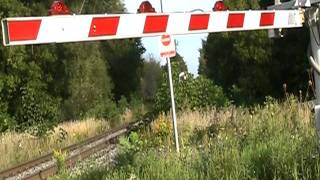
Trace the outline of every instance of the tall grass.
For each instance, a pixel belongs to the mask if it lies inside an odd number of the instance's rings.
[[[67,146],[81,141],[85,139],[96,135],[104,131],[109,128],[109,123],[106,121],[90,119],[80,121],[66,122],[61,124],[56,128],[54,133],[42,138],[37,138],[25,133],[7,132],[0,135],[0,171],[18,164],[45,154],[51,152],[56,149],[60,149]]]
[[[170,120],[168,116],[161,115],[149,131],[141,132],[140,136],[142,144],[139,152],[132,153],[129,159],[106,169],[92,169],[76,179],[320,179],[319,141],[314,127],[313,116],[309,107],[291,98],[282,103],[270,100],[263,105],[250,108],[229,108],[218,110],[210,110],[202,112],[187,112],[179,115],[180,140],[183,146],[180,154],[175,153],[172,141],[157,141],[158,145],[153,142],[157,137],[169,133],[159,133],[159,129],[167,127],[162,125],[157,125],[157,121],[166,122],[162,119]],[[127,151],[120,151],[119,157],[127,157]],[[172,137],[170,132],[168,138]],[[164,146],[169,147],[164,150]]]

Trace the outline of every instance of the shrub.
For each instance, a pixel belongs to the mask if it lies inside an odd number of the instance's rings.
[[[161,113],[157,119],[153,122],[152,127],[152,133],[151,135],[153,139],[152,140],[156,145],[163,146],[168,146],[170,145],[171,137],[172,133],[173,135],[172,127],[172,123],[171,119],[168,119],[166,115],[163,113]]]
[[[115,103],[109,99],[106,98],[104,101],[97,102],[95,106],[94,106],[85,113],[84,117],[89,118],[93,118],[109,120],[111,124],[111,126],[117,125],[119,118],[120,118],[119,113],[120,113]]]
[[[1,102],[1,96],[0,98],[0,132],[3,132],[9,129],[14,127],[15,126],[15,122],[14,121],[7,112],[7,105]]]
[[[139,136],[136,132],[132,132],[128,137],[121,137],[119,140],[119,150],[120,152],[118,156],[117,157],[117,164],[120,166],[125,165],[129,165],[131,164],[129,163],[134,161],[134,156],[137,152],[141,150],[142,145],[142,141],[141,141]]]
[[[104,171],[99,170],[99,179],[126,179],[130,178],[143,179],[320,179],[320,162],[319,143],[316,131],[313,124],[310,120],[313,118],[307,105],[300,104],[294,99],[290,98],[284,103],[279,103],[269,98],[263,106],[256,106],[250,109],[244,108],[235,108],[230,114],[230,109],[221,110],[224,115],[220,116],[216,114],[207,118],[216,123],[215,126],[208,124],[206,132],[196,132],[191,144],[186,146],[181,147],[180,154],[155,146],[151,148],[142,149],[138,146],[126,145],[127,149],[133,149],[134,154],[127,154],[126,161],[122,161],[121,165],[111,167]],[[158,124],[154,129],[163,132],[164,127],[160,116]],[[181,133],[179,138],[184,138],[185,134]],[[152,135],[149,137],[151,141],[156,137]],[[202,138],[207,138],[209,141],[203,141]]]
[[[227,98],[220,87],[216,85],[210,80],[202,76],[195,78],[190,74],[187,74],[185,80],[180,80],[176,72],[174,72],[173,75],[175,100],[177,109],[180,110],[187,108],[192,108],[190,109],[194,110],[202,108],[217,106],[218,107],[225,106],[229,104],[229,102]],[[156,94],[155,101],[155,110],[159,112],[164,111],[168,111],[171,106],[170,92],[167,79],[166,72],[164,74],[161,85]]]
[[[53,157],[57,164],[57,167],[58,173],[64,173],[66,170],[66,160],[67,154],[63,152],[60,150],[54,150],[53,153]]]
[[[51,130],[58,124],[59,116],[59,100],[52,97],[43,91],[36,87],[30,86],[26,86],[28,87],[21,88],[22,94],[19,106],[17,108],[17,113],[15,119],[18,123],[18,128],[22,130],[26,130],[30,133],[37,136],[42,136],[46,134]]]

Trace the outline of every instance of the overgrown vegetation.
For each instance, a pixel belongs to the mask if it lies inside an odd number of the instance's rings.
[[[211,33],[203,43],[201,51],[200,60],[199,74],[204,75],[223,88],[223,92],[237,105],[251,105],[264,102],[266,96],[271,96],[279,99],[284,97],[283,88],[283,84],[286,84],[286,91],[298,95],[300,90],[306,92],[309,87],[307,82],[312,79],[312,72],[307,70],[309,66],[306,51],[309,41],[309,33],[307,28],[295,29],[285,30],[284,38],[274,39],[269,39],[267,31],[233,32],[215,33]],[[273,4],[274,0],[253,0],[249,1],[245,0],[224,0],[230,10],[264,9],[259,4],[263,6]]]
[[[306,104],[299,103],[295,98],[291,98],[285,102],[279,103],[271,98],[262,106],[256,106],[252,108],[224,108],[220,110],[211,110],[200,112],[185,112],[180,114],[178,118],[182,149],[180,155],[175,152],[170,124],[170,117],[162,115],[152,125],[151,129],[132,134],[126,139],[122,139],[120,145],[120,152],[117,163],[113,167],[93,169],[83,173],[84,175],[75,179],[318,179],[320,175],[320,163],[319,144],[310,109]]]
[[[0,157],[0,171],[9,168],[27,161],[52,152],[81,141],[99,134],[109,129],[110,129],[110,124],[103,120],[85,119],[87,120],[78,121],[66,122],[62,124],[55,128],[55,132],[48,135],[40,138],[36,138],[27,133],[18,133],[13,131],[0,134],[0,154],[3,154]]]
[[[0,47],[0,132],[9,131],[28,132],[38,137],[47,135],[56,127],[59,122],[79,119],[94,118],[104,119],[116,123],[120,122],[119,118],[126,108],[119,108],[118,103],[123,96],[130,105],[132,99],[140,92],[140,81],[142,74],[143,59],[141,57],[145,49],[141,44],[140,39],[129,39],[127,40],[59,44],[10,47]],[[5,0],[0,2],[0,18],[28,16],[46,16],[53,0],[31,1],[19,0]],[[86,1],[82,10],[82,14],[91,14],[117,12],[124,12],[124,6],[120,0],[94,1]],[[65,2],[74,13],[78,13],[83,2],[67,0]]]
[[[0,156],[0,170],[55,150],[55,155],[61,175],[59,179],[245,179],[320,179],[320,168],[319,145],[310,109],[302,100],[309,100],[312,82],[308,80],[307,63],[305,51],[308,39],[306,30],[288,31],[284,40],[268,40],[266,31],[242,32],[232,32],[209,35],[200,52],[199,76],[195,77],[189,73],[182,57],[178,54],[172,61],[172,65],[176,104],[179,115],[178,125],[181,145],[181,154],[175,153],[172,135],[172,127],[170,117],[170,99],[166,66],[161,67],[155,60],[145,61],[141,56],[145,50],[139,39],[78,43],[25,46],[0,48],[0,153],[7,156]],[[137,119],[150,110],[158,114],[150,129],[145,129],[120,139],[118,156],[113,166],[88,169],[79,177],[70,177],[64,167],[64,156],[59,149],[94,135],[127,119]],[[0,4],[0,18],[19,16],[35,16],[46,15],[52,0],[33,1],[19,0],[2,0]],[[83,14],[112,13],[125,11],[121,0],[109,0],[103,1],[93,0],[84,4]],[[258,9],[274,1],[268,0],[236,1],[224,0],[231,10]],[[79,126],[71,122],[73,127],[58,126],[59,122],[90,118],[102,119],[102,121],[82,121]],[[67,5],[77,13],[83,2],[66,0]],[[288,93],[298,94],[299,91],[299,102],[291,97],[283,103],[267,97],[271,96],[278,99],[288,98]],[[302,99],[302,91],[307,93]]]
[[[145,50],[141,43],[140,39],[126,39],[109,41],[9,47],[11,48],[0,47],[0,132],[11,130],[22,132],[28,132],[36,136],[44,136],[49,134],[59,122],[77,119],[96,118],[105,119],[113,124],[120,123],[119,115],[129,109],[136,112],[146,111],[165,112],[170,110],[170,102],[166,66],[162,67],[157,62],[144,60],[141,56]],[[289,33],[285,40],[268,40],[266,31],[210,34],[202,47],[200,60],[199,77],[195,77],[187,72],[187,67],[180,55],[172,59],[173,73],[177,108],[181,110],[190,109],[198,109],[217,106],[222,107],[232,103],[244,105],[250,105],[263,102],[265,96],[283,97],[282,84],[287,83],[286,91],[296,93],[300,90],[311,89],[307,83],[307,61],[303,61],[307,39],[307,33]],[[47,15],[52,0],[35,1],[17,0],[3,0],[0,5],[0,18],[20,16],[34,16]],[[94,0],[90,2],[85,1],[82,11],[83,14],[112,13],[126,11],[121,0],[112,0],[102,1]],[[270,0],[238,1],[225,1],[231,9],[257,9],[271,2]],[[83,3],[79,1],[64,0],[74,13],[78,13]],[[291,48],[282,48],[289,45]],[[293,42],[296,46],[292,47]]]
[[[182,58],[178,55],[177,57],[172,59],[172,73],[174,88],[175,100],[178,111],[179,110],[194,109],[192,110],[215,106],[219,107],[228,105],[229,102],[227,98],[220,87],[216,85],[210,80],[204,76],[200,76],[195,78],[192,74],[187,72],[186,66]],[[158,88],[155,95],[155,103],[154,108],[156,112],[164,112],[169,111],[171,107],[171,103],[169,87],[168,79],[167,66],[162,67],[162,77]]]

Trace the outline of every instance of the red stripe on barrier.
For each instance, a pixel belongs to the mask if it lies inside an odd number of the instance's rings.
[[[146,19],[144,29],[144,33],[155,33],[166,32],[167,26],[168,21],[169,17],[168,15],[160,15],[158,16],[147,16]]]
[[[90,28],[89,37],[104,36],[116,35],[119,23],[119,21],[120,17],[118,16],[114,17],[96,17],[92,19],[92,22]]]
[[[260,24],[260,26],[270,26],[274,25],[274,19],[275,13],[273,12],[269,13],[261,13]]]
[[[244,23],[245,13],[232,13],[234,14],[229,14],[228,19],[227,28],[242,28]]]
[[[190,31],[195,30],[206,30],[208,27],[210,15],[208,14],[192,14],[190,20],[189,29]]]
[[[32,40],[36,40],[38,35],[41,23],[41,20],[24,20],[22,21],[14,20],[12,21],[8,21],[7,24],[8,29],[9,41],[19,41]]]

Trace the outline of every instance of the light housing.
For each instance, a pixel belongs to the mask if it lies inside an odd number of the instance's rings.
[[[51,6],[51,7],[48,13],[50,16],[53,15],[70,15],[71,13],[70,9],[67,7],[63,0],[55,0]]]
[[[143,1],[140,5],[138,10],[136,11],[139,13],[154,13],[156,12],[155,9],[154,9],[149,1]]]
[[[224,11],[228,10],[227,6],[225,6],[224,2],[220,0],[218,2],[217,0],[213,8],[213,11]]]

